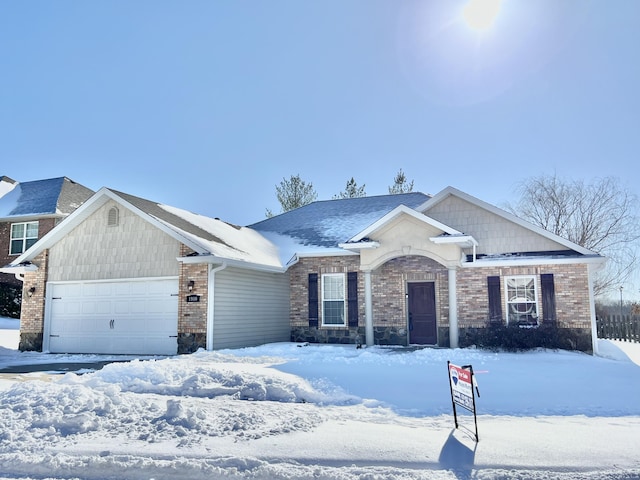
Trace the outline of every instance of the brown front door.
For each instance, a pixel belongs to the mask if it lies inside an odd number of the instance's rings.
[[[408,304],[409,326],[409,342],[412,344],[419,344],[432,345],[437,343],[436,307],[435,300],[435,282],[408,283]]]

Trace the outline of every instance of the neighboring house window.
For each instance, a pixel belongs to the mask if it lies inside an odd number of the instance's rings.
[[[324,274],[322,277],[322,319],[323,325],[340,326],[345,326],[345,274]]]
[[[534,326],[538,325],[538,310],[536,284],[535,276],[517,276],[513,277],[506,277],[506,300],[508,316],[508,322],[511,323],[524,326]]]
[[[113,207],[109,209],[108,214],[108,226],[117,226],[119,223],[119,212],[117,208]]]
[[[11,225],[10,252],[11,255],[18,255],[23,253],[38,240],[38,222],[15,223]]]

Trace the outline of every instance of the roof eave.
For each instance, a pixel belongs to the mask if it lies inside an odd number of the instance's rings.
[[[572,257],[554,258],[535,257],[519,258],[503,258],[479,259],[472,261],[461,262],[461,266],[465,268],[503,267],[542,265],[586,264],[603,265],[606,261],[606,257],[595,255],[589,256]]]
[[[210,254],[203,254],[201,255],[193,255],[181,257],[177,257],[178,262],[186,264],[202,264],[202,263],[220,266],[223,265],[245,269],[275,273],[282,273],[286,271],[285,267],[274,265],[261,264],[257,263],[234,259],[225,258]]]

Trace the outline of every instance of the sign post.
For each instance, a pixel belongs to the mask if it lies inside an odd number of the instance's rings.
[[[475,429],[476,442],[479,441],[476,410],[475,393],[480,398],[479,390],[474,375],[472,365],[458,366],[451,364],[448,360],[447,364],[448,368],[449,380],[454,416],[455,427],[458,428],[457,410],[455,406],[459,406],[473,413]]]

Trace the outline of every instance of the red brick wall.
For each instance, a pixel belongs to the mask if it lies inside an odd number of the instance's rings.
[[[44,299],[46,294],[47,268],[49,250],[45,250],[32,261],[33,264],[38,266],[38,270],[26,273],[24,281],[20,328],[21,336],[25,333],[43,333],[44,311],[45,303]],[[31,297],[27,296],[27,292],[31,287],[35,287],[35,291]]]
[[[458,322],[460,327],[478,327],[485,326],[489,317],[489,311],[487,287],[487,276],[501,276],[501,304],[503,308],[503,315],[506,315],[505,304],[504,277],[516,275],[534,275],[537,279],[539,312],[543,317],[540,281],[540,275],[550,273],[554,275],[556,310],[558,326],[569,328],[591,328],[591,320],[588,283],[588,267],[584,264],[570,264],[566,265],[558,265],[504,268],[493,267],[487,268],[462,268],[457,271]]]
[[[19,221],[15,222],[0,222],[0,265],[4,266],[10,263],[16,259],[19,255],[9,255],[10,247],[10,243],[11,227],[12,223],[22,223]],[[58,223],[59,219],[49,218],[39,219],[39,225],[38,238],[42,238],[47,233]],[[0,281],[15,285],[20,285],[20,281],[16,279],[14,275],[6,274],[0,274]]]
[[[178,334],[187,333],[191,334],[200,333],[206,333],[206,329],[208,301],[208,264],[190,264],[180,263],[179,282],[178,327]],[[186,297],[189,295],[200,295],[200,302],[187,302]],[[192,251],[183,245],[181,245],[180,255],[183,256],[189,255]],[[189,293],[188,286],[190,280],[194,281],[194,285],[193,290]]]
[[[438,324],[448,325],[448,286],[447,269],[428,257],[410,256],[391,260],[373,272],[371,279],[372,286],[373,326],[405,328],[407,324],[406,307],[406,283],[412,281],[436,281],[436,302],[438,310]],[[323,257],[303,258],[290,269],[291,303],[290,317],[292,327],[308,325],[308,274],[317,272],[319,279],[323,273],[358,272],[358,303],[360,324],[364,325],[365,314],[364,275],[359,269],[359,256],[342,256],[338,257]]]

